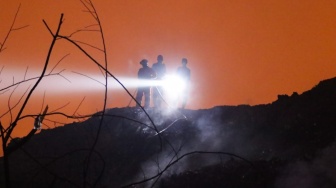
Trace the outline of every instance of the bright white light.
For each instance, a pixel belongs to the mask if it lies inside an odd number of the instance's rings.
[[[99,74],[83,74],[83,75],[76,73],[64,71],[60,77],[56,75],[48,77],[43,78],[36,90],[37,93],[42,93],[46,91],[50,93],[56,94],[63,93],[61,94],[68,93],[99,92],[105,90],[105,79],[103,75]],[[152,91],[156,87],[162,88],[162,96],[166,101],[172,105],[176,102],[177,98],[185,91],[186,87],[186,82],[182,79],[176,75],[166,75],[163,80],[153,80],[139,79],[136,77],[117,77],[120,82],[128,89],[133,91],[139,87],[152,87]],[[13,83],[13,75],[8,75],[8,73],[18,72],[21,70],[13,70],[3,71],[0,76],[0,89],[10,85]],[[123,90],[123,88],[117,81],[110,77],[108,79],[108,86],[107,84],[109,90]],[[31,86],[38,80],[36,79],[20,84],[20,87],[16,91],[20,93],[25,90],[29,86]],[[40,75],[40,72],[36,70],[29,70],[27,76],[26,74],[26,79],[37,77]],[[22,81],[24,79],[22,75],[25,74],[24,70],[17,74],[22,76],[16,76],[14,82]]]
[[[176,75],[166,75],[162,82],[162,86],[164,90],[166,97],[169,98],[175,99],[183,92],[185,92],[186,86],[186,82],[180,77]]]
[[[161,82],[157,80],[144,79],[132,78],[122,77],[118,77],[118,79],[125,87],[129,89],[141,87],[148,87],[157,86],[161,85]],[[109,78],[109,88],[116,89],[122,89],[121,85],[115,80],[113,78]]]
[[[166,91],[170,91],[179,92],[183,91],[185,89],[186,85],[185,81],[183,79],[176,75],[168,75],[164,78],[163,82],[163,86]]]

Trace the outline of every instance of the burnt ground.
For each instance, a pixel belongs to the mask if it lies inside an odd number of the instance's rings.
[[[188,110],[164,110],[148,109],[148,113],[156,126],[156,131],[150,120],[142,110],[137,108],[116,108],[107,110],[107,114],[104,118],[103,124],[99,124],[102,117],[98,114],[82,122],[76,122],[52,129],[45,129],[36,135],[20,149],[10,155],[10,171],[12,187],[119,187],[127,185],[134,187],[224,187],[230,188],[245,187],[257,188],[264,187],[312,187],[327,188],[336,187],[336,163],[334,159],[336,152],[335,140],[336,136],[336,77],[321,82],[310,90],[300,94],[294,92],[292,95],[279,95],[277,100],[269,104],[251,106],[247,105],[229,106],[218,106],[210,109]],[[160,176],[144,183],[135,184],[150,178],[162,172]],[[15,145],[22,138],[16,138],[10,144]],[[4,175],[0,173],[1,186],[4,184]],[[92,150],[92,146],[96,139],[99,131],[96,147]],[[155,132],[165,130],[157,136]]]

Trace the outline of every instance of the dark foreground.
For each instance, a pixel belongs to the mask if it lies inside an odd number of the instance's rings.
[[[149,119],[141,109],[131,108],[109,109],[101,127],[99,123],[101,118],[98,114],[81,123],[74,123],[52,129],[43,130],[37,134],[25,145],[10,156],[10,174],[12,187],[120,187],[124,186],[137,187],[220,187],[229,188],[246,187],[257,188],[266,187],[285,188],[298,187],[311,187],[328,188],[336,187],[336,163],[334,159],[336,152],[335,140],[336,136],[336,78],[323,81],[310,90],[299,95],[295,93],[291,96],[279,95],[278,100],[270,104],[254,106],[243,105],[237,106],[221,106],[210,109],[194,110],[156,111],[150,108],[148,112],[156,126],[156,130]],[[0,172],[1,182],[1,188],[4,184],[4,175]],[[157,131],[163,130],[168,128],[160,134],[156,136]],[[95,140],[97,145],[91,149]],[[1,159],[0,167],[4,166]]]

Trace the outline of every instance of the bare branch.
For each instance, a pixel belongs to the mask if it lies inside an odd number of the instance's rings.
[[[49,51],[47,55],[47,56],[44,67],[42,71],[41,76],[40,76],[35,84],[29,92],[21,108],[18,113],[16,118],[15,119],[13,123],[14,127],[13,125],[11,129],[9,129],[7,134],[10,135],[18,121],[29,100],[32,94],[35,90],[36,88],[39,84],[44,76],[49,63],[50,57],[53,50],[54,44],[55,46],[56,38],[58,37],[53,37],[53,39],[50,46]],[[55,36],[57,36],[60,30],[62,24],[63,14],[61,14],[60,20],[56,32]],[[6,140],[5,140],[6,142],[8,141]]]
[[[5,130],[3,126],[2,125],[1,120],[0,122],[0,130],[2,142],[3,145],[4,141],[4,137],[5,139],[4,130]],[[5,145],[1,146],[4,148],[7,146]]]
[[[105,53],[105,50],[101,49],[100,48],[87,43],[75,40],[74,39],[75,42],[86,45],[87,46],[91,47]]]
[[[27,65],[27,67],[24,74],[24,79],[25,81],[26,77],[28,70],[29,67]]]
[[[49,73],[50,75],[52,73],[55,68],[59,65],[61,61],[67,57],[67,56],[71,54],[67,54],[61,58],[51,70]]]
[[[81,51],[90,59],[99,67],[103,70],[111,77],[118,82],[127,93],[140,107],[145,113],[148,118],[154,126],[154,127],[157,127],[156,126],[152,119],[147,112],[134,97],[127,88],[123,85],[121,81],[117,78],[110,72],[100,64],[86,51],[79,45],[77,43],[70,39],[64,36],[62,36],[60,35],[59,37],[64,39],[68,41],[73,44]],[[157,129],[158,128],[155,128],[158,133],[159,132]]]
[[[70,180],[66,178],[60,176],[48,169],[46,165],[43,164],[34,157],[22,147],[20,147],[20,151],[21,150],[30,158],[44,170],[55,177],[56,177],[61,180],[63,180],[67,182],[76,187],[81,187]],[[77,152],[78,150],[74,151],[72,152]],[[63,157],[62,155],[60,158]]]
[[[85,99],[85,96],[81,101],[80,103],[74,112],[73,115],[75,115],[78,110]]]
[[[55,36],[51,30],[48,25],[45,21],[44,19],[43,22],[52,36],[55,37]]]
[[[4,68],[4,66],[2,66],[0,72],[0,76]]]
[[[70,104],[70,102],[69,102],[64,105],[50,112],[55,112],[63,108],[64,108]]]
[[[58,77],[59,76],[66,80],[70,83],[71,83],[71,81],[61,74],[59,73],[61,73],[66,70],[64,69],[58,73]]]
[[[100,81],[93,78],[89,76],[78,72],[72,71],[73,73],[78,74],[82,76],[86,77],[104,86],[105,86],[105,84],[101,82]]]
[[[7,127],[6,132],[10,129],[11,129],[12,126],[16,126],[16,122],[15,124],[12,120],[12,115],[11,111],[19,104],[28,91],[30,87],[28,87],[26,91],[25,91],[23,95],[21,95],[21,96],[17,103],[12,107],[9,105],[11,97],[10,95],[10,98],[8,100],[8,104],[9,110],[2,115],[1,115],[0,119],[1,118],[7,114],[10,113],[10,124],[8,128]],[[7,142],[10,135],[6,135],[5,141],[6,140]],[[14,92],[14,91],[11,94],[11,96]]]
[[[17,28],[13,28],[12,31],[20,30],[29,26],[30,25],[24,25],[26,26],[22,26]]]
[[[184,158],[192,155],[201,154],[207,154],[222,155],[226,155],[240,159],[247,163],[253,167],[254,167],[253,163],[246,159],[235,154],[227,152],[220,152],[222,151],[217,152],[199,151],[192,151],[194,152],[189,152],[182,155],[172,162],[167,165],[162,171],[155,175],[151,177],[141,181],[135,182],[134,183],[122,186],[123,187],[133,187],[136,185],[138,185],[147,182],[156,178],[160,176],[171,167],[178,162]]]
[[[12,84],[1,89],[0,88],[0,92],[11,88],[12,87],[16,86],[21,84],[32,80],[39,79],[40,77],[39,75],[38,77],[28,78],[30,79],[20,81],[15,83],[14,84],[14,79],[13,77],[13,82]],[[67,78],[60,74],[65,70],[63,70],[61,71],[56,73],[48,74],[47,74],[42,77],[57,76],[55,75],[60,76],[66,80],[71,83],[71,81],[67,79]]]
[[[59,124],[60,125],[64,125],[68,122],[63,122],[50,119],[47,118],[44,120],[49,122],[54,123],[54,128],[58,127],[55,125]],[[51,128],[49,126],[46,127]]]
[[[90,0],[86,0],[85,2],[82,0],[80,0],[80,1],[86,9],[87,10],[83,12],[87,12],[90,13],[93,18],[96,19],[97,23],[99,23],[99,20],[97,15],[94,9],[92,12],[89,7],[88,8],[87,4],[90,4],[91,8],[95,9],[94,8],[93,5]]]
[[[1,95],[9,91],[9,89],[5,89],[7,90],[0,90],[0,95]]]
[[[92,24],[91,26],[85,27],[85,29],[79,29],[71,33],[68,37],[71,37],[76,34],[82,32],[100,32],[100,30],[96,29],[87,29],[88,28],[92,26],[93,26]]]
[[[0,47],[0,53],[7,48],[4,48],[5,44],[7,41],[11,33],[11,32],[22,29],[26,27],[28,27],[28,25],[16,28],[14,28],[15,23],[21,6],[21,4],[20,4],[17,10],[17,12],[16,12],[13,20],[9,30],[6,35],[4,39],[0,44],[1,44]]]
[[[8,112],[10,115],[10,121],[12,124],[12,113],[11,113],[14,108],[19,104],[28,91],[30,87],[30,85],[26,90],[23,94],[22,94],[20,98],[17,102],[12,108],[10,104],[10,103],[12,96],[18,87],[20,85],[17,85],[13,90],[10,95],[8,101],[8,111],[3,114],[0,118],[7,114]]]
[[[42,100],[42,103],[40,113],[42,112],[45,100],[45,93],[47,92],[44,92]]]

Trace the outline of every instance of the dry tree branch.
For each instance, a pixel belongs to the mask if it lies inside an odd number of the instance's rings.
[[[65,124],[65,123],[52,120],[51,120],[46,117],[51,116],[59,115],[65,117],[69,119],[73,119],[77,120],[80,119],[84,119],[92,117],[102,117],[102,114],[100,113],[96,113],[84,115],[69,115],[62,112],[50,112],[45,115],[46,116],[45,120],[47,121],[54,122],[61,124]],[[149,125],[140,121],[139,120],[124,116],[120,115],[117,115],[105,114],[106,117],[113,117],[123,119],[125,119],[143,126],[155,131],[155,129]],[[26,115],[22,116],[21,115],[20,120],[27,118],[35,117],[38,115],[32,114],[28,114]]]
[[[40,113],[42,112],[45,100],[45,96],[46,92],[44,90],[43,98],[42,99],[42,103]]]
[[[87,115],[76,115],[78,110],[84,101],[85,97],[82,100],[72,115],[69,115],[58,111],[65,107],[63,106],[45,115],[48,116],[60,115],[67,118],[76,119],[101,116],[99,127],[94,139],[93,145],[88,149],[85,150],[89,152],[87,159],[88,159],[84,167],[84,187],[88,186],[86,180],[91,156],[96,152],[95,147],[97,143],[104,120],[104,117],[110,116],[130,120],[146,126],[152,129],[160,139],[161,149],[162,151],[162,142],[161,133],[164,131],[159,131],[152,119],[144,108],[140,105],[139,105],[149,119],[153,127],[137,120],[122,116],[106,114],[107,100],[107,94],[108,78],[109,76],[118,82],[137,104],[139,103],[123,84],[110,72],[108,71],[107,62],[107,55],[103,31],[101,23],[95,8],[90,0],[80,0],[87,10],[85,11],[91,14],[98,24],[96,24],[86,27],[99,26],[98,30],[83,29],[75,31],[68,36],[63,36],[59,34],[60,29],[63,21],[63,13],[61,16],[57,30],[54,34],[44,20],[43,21],[48,30],[51,34],[53,38],[41,76],[26,80],[27,69],[22,82],[14,83],[9,87],[0,90],[5,92],[10,88],[14,86],[18,87],[22,83],[34,79],[38,79],[34,86],[30,91],[17,116],[9,129],[5,130],[5,133],[0,121],[1,136],[4,144],[3,148],[6,148],[6,143],[18,121],[30,117],[36,117],[39,115],[22,115],[22,112],[25,108],[27,103],[35,89],[43,78],[49,75],[58,75],[62,77],[61,72],[57,73],[52,73],[58,65],[68,54],[63,57],[51,70],[49,74],[45,74],[55,42],[60,39],[64,39],[74,45],[94,63],[96,64],[103,75],[105,79],[105,84],[87,76],[83,75],[102,84],[105,88],[105,92],[103,110],[99,113]],[[174,151],[174,155],[164,169],[161,170],[159,158],[155,161],[158,166],[158,170],[157,175],[144,180],[127,185],[125,187],[133,186],[139,184],[155,179],[156,179],[153,185],[157,182],[164,172],[180,160],[190,155],[199,154],[209,154],[230,155],[244,160],[244,159],[234,154],[223,152],[214,152],[196,151],[184,154],[179,157],[178,155],[181,150],[182,145],[177,151],[168,140],[163,140],[167,142],[172,149],[169,153],[169,157]],[[102,38],[103,48],[101,49],[92,45],[83,42],[70,39],[70,37],[81,31],[96,31],[100,32]],[[105,65],[102,65],[78,44],[86,45],[101,51],[104,53]],[[103,168],[98,178],[94,182],[93,186],[96,186],[104,171]],[[170,126],[179,120],[177,118]],[[56,121],[45,119],[46,120],[56,123]],[[42,109],[44,105],[44,99],[43,97]],[[46,166],[41,164],[42,167],[47,169]],[[7,133],[6,138],[3,134]],[[56,177],[58,175],[52,174]],[[99,157],[103,160],[102,156]],[[77,152],[77,150],[71,152]],[[76,186],[81,187],[80,186],[73,184]],[[63,156],[58,157],[62,158]],[[37,160],[33,158],[37,162]]]
[[[56,64],[51,70],[49,73],[50,75],[53,71],[61,62],[62,61],[68,56],[71,54],[67,54],[63,56]]]
[[[1,89],[0,94],[0,95],[4,94],[10,90],[8,89],[4,90],[2,91]]]
[[[1,93],[2,91],[10,89],[10,88],[21,84],[29,81],[38,79],[42,76],[36,76],[38,77],[34,77],[27,79],[25,79],[15,83],[14,80],[12,84],[1,89],[0,90]],[[44,75],[43,76],[43,77],[58,76],[62,77],[63,78],[69,82],[71,83],[71,81],[61,74],[65,69],[62,70],[56,73],[51,73]]]
[[[51,70],[48,74],[43,75],[43,77],[55,76],[59,76],[63,78],[69,82],[70,84],[71,82],[71,81],[61,74],[66,70],[64,69],[58,72],[54,73],[52,73],[56,67],[60,64],[62,60],[66,58],[69,54],[68,54],[64,56],[63,56]],[[15,83],[14,78],[13,76],[13,82],[12,84],[1,89],[0,90],[2,92],[8,89],[17,85],[19,85],[25,82],[26,82],[33,80],[38,79],[42,76],[33,77],[28,79],[26,79],[26,76],[28,71],[28,67],[27,67],[25,72],[23,80],[20,81]],[[0,75],[3,68],[3,67],[1,68]],[[2,93],[0,93],[1,95]]]
[[[179,153],[182,149],[183,145],[180,145],[180,146],[177,151],[176,149],[175,149],[173,145],[168,141],[170,140],[164,139],[170,147],[171,149],[172,147],[172,151],[174,154],[173,156],[168,163],[168,165],[172,163],[174,160],[174,158],[178,159],[178,155]],[[155,181],[153,183],[151,187],[154,187],[155,185],[159,180],[163,174],[163,173],[161,174],[155,178],[154,177]],[[158,163],[158,167],[159,173],[161,169]],[[171,153],[170,153],[166,156],[170,156]]]
[[[20,4],[17,10],[17,12],[16,12],[13,20],[9,30],[6,35],[4,39],[0,44],[0,53],[6,49],[5,47],[4,47],[10,35],[13,31],[19,30],[29,26],[30,25],[21,26],[23,27],[14,28],[15,23],[21,6],[21,4]]]
[[[25,81],[26,77],[28,70],[29,66],[28,68],[28,65],[25,71],[23,79],[24,79]]]
[[[93,24],[88,26],[87,26],[83,29],[79,29],[75,31],[68,35],[69,38],[73,36],[78,33],[83,32],[101,32],[99,30],[95,29],[86,29],[93,26],[97,26],[97,24]]]
[[[74,45],[81,51],[90,59],[99,67],[105,71],[111,77],[118,82],[127,93],[140,107],[144,112],[155,128],[155,130],[157,133],[159,132],[154,122],[151,117],[150,117],[148,113],[140,104],[130,92],[119,79],[114,76],[111,72],[106,69],[101,65],[86,51],[79,45],[77,43],[70,39],[64,36],[60,35],[59,36],[59,37],[64,39],[68,41]],[[157,135],[160,137],[160,134]]]
[[[13,93],[15,92],[19,85],[17,85],[10,94],[9,97],[8,101],[7,102],[8,111],[10,115],[10,123],[12,123],[13,116],[12,113],[12,108],[10,104]],[[17,107],[18,102],[17,104],[13,107],[14,109],[16,105]]]
[[[49,74],[46,74],[46,72],[54,46],[58,37],[57,37],[61,27],[63,20],[63,14],[62,14],[55,34],[52,34],[53,38],[47,55],[43,69],[40,76],[32,78],[26,79],[28,70],[28,66],[25,72],[23,80],[16,83],[13,76],[12,85],[6,87],[1,89],[1,93],[7,92],[10,88],[14,87],[13,91],[10,93],[8,103],[8,111],[3,115],[10,114],[10,123],[9,127],[5,130],[1,124],[1,133],[2,143],[4,154],[5,182],[6,186],[10,187],[10,177],[8,158],[9,154],[13,151],[19,148],[29,140],[35,133],[38,128],[34,129],[25,137],[19,142],[15,145],[7,145],[13,131],[17,126],[18,121],[24,118],[22,115],[23,112],[26,108],[27,104],[30,100],[33,93],[43,78],[47,76],[55,75],[59,75],[69,81],[68,79],[61,74],[63,70],[57,73],[53,73],[54,70],[62,60],[64,57],[52,68]],[[11,105],[11,99],[14,93],[21,83],[27,82],[34,79],[38,79],[30,90],[30,86],[24,93],[15,105]],[[0,45],[0,51],[1,53],[4,49],[5,44],[11,32],[25,28],[26,26],[14,28],[14,24],[16,20],[20,7],[19,7],[11,26],[9,31],[6,36],[4,40]],[[39,115],[35,115],[35,127],[41,125],[45,114],[47,109],[47,106],[43,116]],[[16,116],[14,120],[12,110],[20,104],[23,99],[23,102]],[[47,24],[44,22],[50,32],[51,31]],[[32,157],[37,163],[39,162],[36,159]],[[2,66],[1,73],[3,69]],[[58,176],[54,174],[55,177]],[[44,105],[44,98],[43,103]],[[71,183],[70,181],[67,182]]]
[[[255,167],[252,162],[244,158],[232,153],[226,152],[220,152],[222,151],[217,152],[201,151],[191,151],[193,152],[189,152],[182,155],[175,160],[168,164],[162,171],[151,177],[141,181],[136,182],[122,186],[123,187],[133,187],[140,184],[150,181],[160,176],[171,167],[178,162],[184,158],[192,155],[201,154],[207,154],[222,155],[226,155],[240,159],[250,165],[254,168]]]
[[[40,129],[41,124],[43,121],[45,115],[48,109],[48,107],[47,105],[43,113],[44,114],[39,115],[35,117],[34,129],[33,129],[24,137],[19,141],[21,142],[17,142],[13,145],[10,145],[6,147],[7,153],[8,155],[22,146],[29,140],[31,139],[31,138],[35,133],[38,129]]]
[[[38,163],[42,168],[43,170],[47,170],[47,172],[52,174],[54,176],[60,179],[65,180],[68,182],[71,181],[65,178],[61,177],[55,173],[51,172],[48,168],[48,166],[50,166],[59,160],[60,160],[65,157],[69,155],[71,155],[75,153],[84,151],[88,151],[90,150],[85,148],[81,148],[76,150],[70,151],[61,155],[57,157],[45,164],[41,164],[39,161]],[[106,163],[103,157],[98,151],[94,150],[93,152],[100,158],[103,163],[103,168],[105,168],[105,163]],[[36,177],[40,172],[38,170],[32,178]],[[76,183],[71,182],[71,184],[76,186],[77,187],[81,187],[81,186],[74,184]],[[102,169],[100,174],[102,174],[103,171],[104,173],[104,169]],[[25,151],[23,152],[27,153],[29,152]],[[32,157],[31,154],[30,157]],[[95,187],[94,185],[93,187]]]
[[[78,43],[83,44],[90,47],[102,52],[105,53],[105,50],[101,49],[100,48],[87,43],[76,40],[73,40]]]
[[[68,40],[69,42],[73,44],[77,47],[99,67],[103,70],[104,70],[105,76],[105,84],[104,101],[102,113],[102,117],[99,124],[98,130],[95,137],[94,142],[91,148],[94,149],[98,141],[98,140],[103,122],[107,104],[107,93],[108,77],[109,75],[114,78],[117,82],[121,84],[123,88],[127,91],[128,94],[134,98],[124,86],[114,75],[109,72],[108,73],[107,62],[107,56],[104,35],[101,23],[96,10],[91,0],[87,0],[87,1],[80,0],[84,6],[96,21],[99,27],[99,30],[101,35],[103,48],[105,65],[103,66],[99,63],[89,54],[75,41],[66,36],[56,35],[54,36]],[[90,152],[84,171],[84,186],[86,185],[87,171],[89,166],[90,160],[92,153]],[[144,108],[141,107],[145,112],[149,118],[155,128],[156,132],[158,132],[158,131],[154,123],[147,113]],[[162,141],[160,136],[159,137],[162,149]],[[49,28],[48,28],[50,32],[51,32]]]
[[[50,170],[47,166],[48,165],[43,164],[34,157],[22,147],[18,148],[21,150],[30,158],[44,170],[53,176],[59,179],[67,182],[76,187],[82,187],[73,182],[71,180],[64,177],[59,176],[58,174]],[[85,149],[78,149],[81,150],[87,150]],[[72,152],[77,152],[78,150],[74,151]],[[62,156],[58,158],[64,157]],[[97,153],[99,153],[98,151]]]
[[[85,97],[83,97],[83,98],[78,106],[74,112],[73,114],[74,116],[82,104],[85,99]]]
[[[51,128],[48,124],[43,122],[42,125],[48,127],[50,129]],[[53,127],[56,128],[56,126]],[[46,120],[46,119],[45,118],[45,120]]]
[[[17,28],[13,28],[12,31],[20,30],[29,26],[30,25],[24,25],[26,26],[22,26]]]
[[[8,100],[8,109],[9,107],[8,111],[7,111],[3,114],[0,116],[0,119],[9,113],[10,115],[10,123],[9,128],[8,126],[5,130],[5,133],[7,133],[7,132],[11,127],[13,125],[12,120],[12,110],[17,106],[19,105],[22,100],[24,96],[25,96],[29,89],[28,87],[25,92],[21,95],[20,99],[18,100],[14,106],[11,106],[10,103],[11,97],[15,90],[15,88],[13,91],[10,96]],[[11,135],[6,135],[7,140],[9,138],[7,137]]]
[[[81,0],[82,4],[86,7],[87,11],[91,14],[93,18],[95,18],[98,24],[101,35],[103,46],[105,62],[105,66],[103,66],[99,63],[88,53],[75,41],[71,39],[68,37],[60,35],[58,37],[66,40],[73,44],[89,58],[99,67],[104,71],[105,76],[105,92],[103,108],[102,113],[102,117],[100,121],[97,133],[93,144],[91,148],[94,149],[97,143],[100,133],[104,118],[106,108],[107,98],[107,90],[108,76],[110,76],[118,82],[124,89],[133,99],[141,108],[145,113],[148,118],[151,122],[154,127],[156,133],[158,133],[158,137],[160,142],[160,150],[162,150],[162,139],[157,128],[155,124],[147,112],[127,89],[115,76],[108,71],[107,64],[107,58],[105,42],[104,35],[101,23],[95,8],[91,1],[92,0],[83,1]],[[90,153],[84,170],[84,181],[83,179],[84,187],[86,184],[87,172],[90,161],[90,160],[92,153]]]
[[[72,71],[74,73],[88,78],[104,86],[104,83],[100,82],[100,81],[89,76],[78,72]]]
[[[11,98],[15,91],[18,86],[16,86],[14,90],[11,93],[8,100],[8,112],[7,110],[4,114],[3,113],[0,117],[1,118],[5,116],[6,114],[10,113],[10,123],[12,123],[12,115],[11,111],[19,104],[28,91],[30,87],[27,88],[25,92],[21,95],[20,99],[18,100],[14,106],[11,106],[10,103]]]
[[[1,75],[1,74],[4,68],[4,66],[2,66],[0,70],[0,77]],[[0,84],[2,82],[1,78],[0,80]]]
[[[44,67],[40,76],[32,88],[28,93],[28,94],[21,107],[15,119],[11,124],[8,130],[5,140],[5,144],[7,144],[9,137],[16,126],[18,121],[22,114],[31,96],[41,81],[44,76],[49,63],[50,57],[53,50],[54,46],[56,42],[57,36],[60,31],[61,26],[62,24],[63,14],[61,14],[61,15],[57,29],[55,35],[53,35],[53,39],[50,46],[46,59]]]
[[[4,142],[4,136],[5,138],[4,131],[5,131],[3,126],[2,125],[1,120],[0,122],[0,130],[1,136],[0,134],[2,141],[2,145],[3,143],[2,147],[4,148],[7,146],[3,144]]]
[[[26,79],[26,77],[28,70],[28,66],[24,74],[23,80],[12,84],[12,85],[6,87],[1,89],[0,91],[4,91],[4,92],[8,90],[9,88],[14,87],[15,87],[11,94],[10,95],[10,100],[9,98],[8,103],[10,102],[11,97],[15,91],[18,86],[23,83],[28,82],[32,80],[39,79],[41,76],[37,77],[33,77],[33,78]],[[66,77],[61,74],[64,70],[62,70],[56,73],[52,73],[54,69],[64,58],[64,56],[53,68],[50,72],[51,73],[42,76],[44,78],[47,77],[52,76],[56,76],[56,75],[61,77],[70,82]],[[25,94],[27,93],[29,88],[28,88],[21,97],[20,99],[15,106],[11,108],[9,103],[8,106],[9,104],[9,111],[8,111],[0,117],[0,118],[7,114],[8,112],[10,113],[12,109],[14,109],[19,103],[22,99]],[[12,119],[11,117],[11,121],[12,123]]]
[[[0,76],[4,68],[4,66],[2,66],[0,70]]]
[[[67,102],[67,103],[60,107],[55,109],[55,110],[50,111],[52,112],[56,112],[61,109],[64,108],[70,104],[70,102]]]
[[[85,2],[82,0],[80,0],[80,1],[86,9],[86,10],[83,11],[86,12],[90,13],[93,18],[97,20],[95,21],[100,25],[99,17],[98,16],[96,12],[92,2],[90,1],[92,0],[85,0]],[[93,10],[89,9],[91,8],[86,4],[89,4]]]
[[[44,120],[50,123],[51,123],[55,124],[53,126],[54,128],[58,127],[57,124],[62,125],[66,124],[68,122],[63,122],[50,119],[47,118]],[[45,126],[49,128],[51,127],[49,126]],[[45,125],[47,125],[46,123]]]

